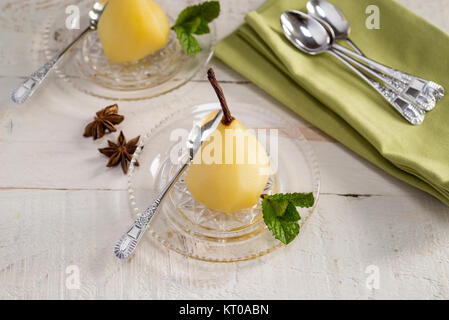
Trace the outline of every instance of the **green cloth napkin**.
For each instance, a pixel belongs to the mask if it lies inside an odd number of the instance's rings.
[[[449,206],[449,97],[443,98],[420,126],[412,126],[376,92],[336,59],[328,54],[310,56],[293,47],[283,35],[279,22],[280,15],[284,10],[293,9],[304,11],[307,0],[268,0],[262,7],[246,16],[246,23],[217,45],[215,55],[220,59],[298,114],[366,159],[392,175],[435,196]],[[371,58],[400,70],[437,82],[449,90],[449,36],[393,0],[377,0],[374,4],[380,8],[380,29],[366,29],[365,22],[368,16],[365,11],[372,0],[334,0],[351,23],[351,39]]]

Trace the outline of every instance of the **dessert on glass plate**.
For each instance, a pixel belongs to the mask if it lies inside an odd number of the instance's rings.
[[[115,254],[120,258],[128,258],[141,240],[155,239],[166,247],[179,253],[200,260],[216,262],[229,262],[253,259],[264,255],[294,240],[315,208],[319,190],[319,173],[314,154],[298,129],[298,124],[288,119],[282,110],[276,112],[247,104],[234,103],[228,106],[222,90],[210,68],[207,75],[220,102],[200,105],[177,112],[164,120],[142,137],[131,161],[128,173],[128,182],[131,206],[138,217],[135,223],[115,246]],[[146,229],[149,237],[142,236]]]
[[[70,62],[62,66],[59,74],[78,89],[91,95],[118,100],[132,100],[147,99],[167,93],[187,83],[211,59],[215,37],[215,29],[213,21],[219,16],[220,6],[218,1],[197,1],[179,0],[175,1],[157,0],[109,0],[100,19],[97,32],[90,33],[82,42]],[[48,37],[48,50],[57,46],[53,38]],[[69,76],[76,73],[76,78]]]
[[[54,69],[58,75],[73,87],[85,93],[101,98],[117,100],[133,100],[146,99],[164,94],[180,87],[191,79],[201,67],[205,66],[212,56],[215,31],[213,20],[219,16],[220,6],[218,1],[199,1],[179,0],[175,1],[153,0],[118,0],[98,1],[93,4],[93,0],[80,0],[77,6],[81,15],[78,19],[70,20],[65,10],[60,7],[54,8],[45,22],[44,48],[36,48],[36,52],[43,49],[49,61],[34,73],[12,93],[12,100],[17,103],[23,103],[36,89],[50,71]]]

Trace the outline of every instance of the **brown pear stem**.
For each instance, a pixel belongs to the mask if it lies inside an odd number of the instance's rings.
[[[208,79],[215,91],[220,103],[221,107],[223,111],[223,117],[221,121],[224,125],[229,125],[234,119],[229,109],[225,98],[222,89],[217,80],[215,76],[214,72],[212,68],[210,68],[207,72]]]

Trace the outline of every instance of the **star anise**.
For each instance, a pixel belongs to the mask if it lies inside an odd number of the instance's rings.
[[[103,109],[97,112],[93,122],[90,123],[85,127],[84,136],[88,137],[92,136],[94,140],[103,137],[106,131],[113,132],[117,131],[114,126],[115,125],[120,123],[124,120],[124,116],[118,114],[118,105],[114,104]]]
[[[109,140],[108,141],[108,147],[99,149],[100,152],[110,158],[106,166],[111,167],[118,165],[120,163],[123,171],[126,175],[128,167],[128,162],[130,162],[135,151],[139,140],[140,136],[137,137],[127,142],[125,137],[122,131],[120,131],[117,144]],[[139,166],[138,160],[134,165]]]

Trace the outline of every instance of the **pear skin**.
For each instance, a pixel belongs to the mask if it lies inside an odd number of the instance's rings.
[[[118,63],[125,63],[139,60],[162,48],[167,44],[170,33],[170,26],[168,18],[165,13],[154,0],[109,0],[107,5],[99,21],[97,31],[105,53],[109,60]]]
[[[194,198],[209,208],[230,214],[243,209],[251,207],[257,203],[267,183],[270,171],[268,156],[264,148],[253,134],[246,129],[240,121],[233,119],[229,126],[221,123],[202,146],[195,156],[186,176],[187,187]]]

